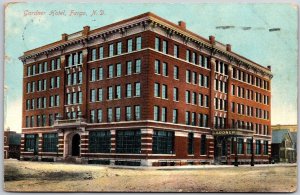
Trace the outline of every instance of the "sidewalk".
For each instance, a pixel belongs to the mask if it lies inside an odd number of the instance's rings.
[[[142,169],[149,170],[188,170],[207,169],[215,169],[230,168],[234,168],[238,169],[240,167],[244,168],[249,167],[253,168],[258,167],[292,167],[297,166],[297,163],[280,163],[276,164],[255,164],[254,166],[246,165],[240,165],[237,167],[236,167],[233,165],[194,165],[174,166],[159,166],[155,167],[137,166],[106,166],[113,169],[123,169],[144,170]]]

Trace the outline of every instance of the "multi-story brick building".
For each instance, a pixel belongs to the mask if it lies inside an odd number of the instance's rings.
[[[21,149],[21,159],[27,159],[36,156],[40,160],[63,160],[72,159],[84,163],[102,163],[136,165],[167,165],[213,163],[222,163],[231,164],[236,160],[240,163],[249,163],[253,152],[254,161],[258,163],[269,162],[271,135],[270,121],[271,85],[272,71],[231,51],[231,46],[221,44],[211,35],[208,40],[187,30],[185,22],[181,21],[177,25],[151,13],[146,13],[93,30],[88,26],[83,27],[83,30],[72,34],[63,34],[61,40],[26,52],[20,58],[24,65],[23,94],[23,123]]]

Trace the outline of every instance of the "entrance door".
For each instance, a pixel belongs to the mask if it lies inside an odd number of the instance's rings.
[[[72,139],[72,156],[79,156],[80,152],[80,138],[79,134],[75,134]]]

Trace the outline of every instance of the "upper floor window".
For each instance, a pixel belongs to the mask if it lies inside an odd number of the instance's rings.
[[[109,57],[112,57],[114,54],[114,44],[109,44]]]
[[[130,83],[128,84],[126,84],[126,97],[131,97],[132,95],[132,88]]]
[[[96,48],[94,48],[93,50],[92,48],[92,53],[91,60],[93,61],[97,59],[96,52]]]
[[[141,50],[142,46],[142,38],[140,36],[136,38],[136,50]]]
[[[104,55],[104,51],[103,47],[100,47],[99,50],[99,59],[103,59]]]
[[[96,79],[96,69],[94,68],[92,69],[91,70],[91,81],[95,81]]]
[[[114,74],[114,70],[113,72],[114,68],[114,66],[113,65],[109,65],[108,68],[109,69],[108,74],[108,78],[113,78]]]
[[[190,62],[191,58],[190,60],[190,55],[191,51],[190,50],[186,50],[186,61]]]
[[[98,72],[99,76],[98,74],[99,80],[103,80],[103,69],[101,66],[98,70]],[[93,74],[96,74],[96,70],[95,73]],[[95,75],[95,77],[96,77],[96,76]]]
[[[122,86],[119,85],[115,86],[115,97],[116,99],[120,99],[121,97],[121,87]]]
[[[132,62],[130,61],[128,61],[126,67],[126,75],[131,75],[132,73]]]
[[[117,69],[116,76],[119,77],[121,76],[122,72],[121,68],[121,64],[119,63],[116,65]]]
[[[174,66],[174,79],[179,79],[179,70],[178,66]]]
[[[160,61],[159,60],[155,60],[155,65],[154,69],[155,67],[155,72],[156,74],[160,74]]]
[[[168,76],[168,64],[164,62],[163,61],[163,65],[162,69],[163,67],[162,74],[164,76]]]
[[[163,84],[162,87],[162,97],[163,99],[167,99],[168,97],[168,93],[167,95],[168,92],[167,87],[168,86]]]
[[[131,107],[129,106],[127,106],[125,107],[126,111],[126,120],[129,121],[130,121],[132,116],[131,115]]]
[[[140,82],[136,82],[138,83],[135,83],[135,95],[136,97],[140,97],[141,93],[140,90],[141,92],[140,86]]]
[[[157,37],[155,37],[155,50],[160,51],[160,39]]]
[[[132,47],[132,39],[128,39],[127,42],[127,52],[132,52],[133,48]]]
[[[134,106],[135,118],[135,120],[140,120],[141,118],[141,110],[139,105],[135,105],[137,106]]]
[[[168,53],[168,42],[165,40],[163,40],[163,45],[162,52],[166,54]]]
[[[120,55],[122,52],[122,42],[121,41],[117,43],[117,55]]]
[[[154,83],[154,96],[156,97],[160,97],[160,84],[158,83]]]
[[[108,94],[107,93],[108,100],[112,100],[113,98],[113,87],[111,86],[109,87],[108,88],[107,92]]]
[[[159,121],[159,107],[158,106],[154,106],[154,119],[155,121]]]
[[[135,62],[135,73],[140,73],[141,71],[141,60],[139,59],[138,58]]]
[[[179,58],[179,46],[178,45],[174,45],[174,57]]]

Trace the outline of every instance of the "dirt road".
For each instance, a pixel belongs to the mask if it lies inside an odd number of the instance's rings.
[[[28,162],[12,160],[4,160],[5,178],[4,191],[27,192],[47,192],[51,191],[60,192],[295,192],[297,185],[297,166],[258,167],[243,166],[228,168],[190,169],[164,170],[144,169],[138,170],[113,168],[97,165],[81,165],[35,162]]]

